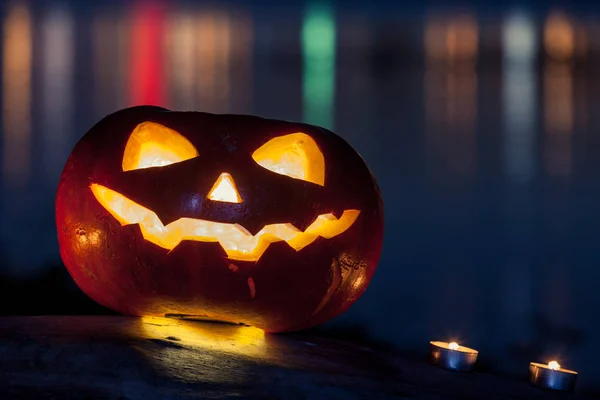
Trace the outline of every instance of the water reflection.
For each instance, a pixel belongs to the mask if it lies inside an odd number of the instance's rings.
[[[558,177],[566,177],[570,175],[572,170],[572,137],[574,123],[572,63],[575,51],[575,31],[572,21],[565,15],[556,12],[549,15],[544,25],[544,45],[548,60],[544,68],[544,123],[547,134],[545,139],[544,156],[547,174]]]
[[[374,78],[371,73],[371,65],[368,57],[371,53],[373,45],[378,42],[375,38],[375,27],[370,26],[369,18],[357,12],[340,15],[337,19],[337,48],[335,78],[340,84],[335,87],[334,122],[336,132],[341,135],[352,144],[360,143],[362,157],[368,157],[371,152],[376,149],[375,134],[377,127],[372,125],[375,121],[376,107],[374,94],[379,92],[375,86]],[[394,112],[396,108],[394,103]]]
[[[218,113],[229,112],[233,109],[238,112],[247,109],[251,92],[251,62],[252,26],[244,14],[234,14],[226,10],[214,9],[208,9],[197,12],[174,12],[169,18],[167,34],[167,67],[170,86],[169,103],[172,108],[189,110],[198,109]]]
[[[534,296],[534,291],[535,283],[529,261],[516,259],[507,263],[506,270],[507,271],[500,295],[504,301],[499,301],[503,305],[505,322],[501,323],[505,328],[503,330],[508,342],[523,343],[531,338],[531,319],[537,305]],[[515,326],[520,326],[518,330],[514,329]]]
[[[551,322],[561,327],[568,326],[572,326],[573,320],[571,279],[570,274],[570,268],[560,260],[552,261],[547,265],[545,269],[548,279],[544,279],[540,301],[544,304],[544,315],[549,318]]]
[[[113,111],[127,106],[128,100],[126,95],[128,90],[127,83],[128,79],[127,72],[127,66],[130,36],[130,26],[123,14],[96,12],[92,24],[92,71],[94,78],[94,88],[93,105],[95,113],[98,117],[105,115]]]
[[[167,58],[167,74],[170,78],[169,104],[173,109],[184,110],[191,110],[195,109],[195,86],[194,84],[196,56],[195,58],[196,39],[195,18],[188,12],[183,12],[179,11],[174,13],[169,17],[168,24],[166,46],[168,54]]]
[[[271,18],[267,15],[258,14],[256,17],[254,35],[255,45],[253,51],[255,73],[253,79],[255,88],[253,98],[252,113],[268,117],[291,120],[303,120],[303,101],[302,94],[303,78],[302,53],[300,37],[302,18],[295,14],[285,14],[280,18]]]
[[[427,22],[424,38],[426,62],[425,83],[425,104],[428,142],[434,149],[436,159],[440,158],[445,159],[448,165],[442,166],[439,170],[447,170],[459,178],[473,176],[477,167],[476,127],[477,121],[477,76],[476,66],[478,38],[478,28],[475,19],[469,14],[446,19],[432,18]]]
[[[558,12],[554,12],[547,17],[544,28],[544,46],[548,55],[552,60],[561,62],[570,61],[573,56],[575,48],[575,30],[571,20],[563,14]]]
[[[7,13],[4,21],[3,44],[3,103],[3,140],[2,144],[3,156],[3,171],[6,182],[15,186],[24,186],[30,177],[31,137],[31,100],[32,34],[32,18],[27,3],[12,3]]]
[[[537,39],[533,20],[525,13],[516,12],[509,15],[503,26],[503,82],[502,82],[505,142],[505,164],[506,172],[510,179],[522,183],[528,182],[533,178],[535,170],[535,120],[537,109],[537,76],[534,64],[535,60]]]
[[[198,107],[211,112],[225,112],[229,109],[230,86],[229,74],[230,68],[230,52],[232,39],[231,24],[227,13],[217,10],[210,13],[202,13],[198,16],[196,30],[196,34],[198,38],[197,57],[198,62],[197,69],[197,84],[199,99]]]
[[[325,127],[334,130],[333,114],[335,85],[335,71],[336,21],[331,7],[326,3],[309,3],[304,18],[302,29],[302,46],[304,66],[303,88],[304,108],[304,120],[309,123]]]
[[[544,123],[546,130],[546,134],[544,146],[544,156],[547,173],[552,176],[561,177],[568,177],[572,171],[572,139],[574,114],[573,105],[573,90],[572,73],[570,65],[551,62],[544,69]]]
[[[252,15],[245,10],[241,9],[227,11],[230,19],[229,27],[231,31],[230,55],[229,67],[228,75],[230,91],[227,103],[229,107],[228,111],[236,113],[252,113],[253,104],[254,58],[254,31],[255,27]]]
[[[74,22],[68,9],[55,6],[44,17],[41,24],[42,46],[42,105],[41,120],[44,133],[42,155],[45,179],[53,189],[57,183],[60,172],[70,150],[73,124],[74,94],[73,78],[74,46]]]
[[[129,67],[130,95],[129,105],[147,104],[161,106],[165,105],[163,63],[165,59],[163,52],[163,28],[165,12],[161,3],[149,2],[135,3],[130,12],[131,26],[130,58],[127,63]]]
[[[476,325],[476,318],[479,310],[478,297],[478,285],[470,269],[472,261],[459,257],[447,255],[444,266],[435,277],[435,281],[430,287],[437,293],[434,300],[430,302],[431,307],[427,311],[430,328],[429,334],[433,337],[438,335],[451,341],[455,341],[464,343],[466,339],[473,338],[475,331],[479,329]]]
[[[426,57],[433,62],[443,62],[452,65],[457,65],[459,69],[472,69],[477,55],[479,36],[477,22],[472,14],[464,14],[447,17],[434,16],[429,19],[426,26],[424,36]]]

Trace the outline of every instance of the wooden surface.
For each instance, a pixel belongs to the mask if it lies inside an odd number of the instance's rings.
[[[289,336],[266,335],[257,329],[216,323],[184,321],[170,318],[133,318],[113,316],[95,317],[10,317],[0,318],[0,398],[13,399],[31,398],[42,399],[163,399],[227,398],[296,399],[312,398],[343,399],[365,398],[434,399],[579,399],[589,398],[579,394],[568,395],[538,390],[521,381],[477,373],[465,374],[448,372],[429,365],[425,361],[407,359],[390,353],[378,352],[349,343],[297,334]]]

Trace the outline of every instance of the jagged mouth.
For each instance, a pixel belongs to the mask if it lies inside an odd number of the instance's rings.
[[[223,248],[230,260],[257,262],[272,243],[283,241],[298,252],[312,243],[319,237],[329,239],[341,234],[351,227],[359,216],[360,211],[355,209],[345,210],[339,219],[330,213],[318,215],[314,221],[303,232],[290,223],[281,223],[265,225],[256,235],[252,235],[249,231],[239,224],[215,222],[199,219],[183,217],[164,226],[156,213],[138,204],[117,192],[98,184],[92,184],[90,187],[96,199],[122,226],[138,224],[144,239],[167,250],[172,250],[183,241],[216,242]]]

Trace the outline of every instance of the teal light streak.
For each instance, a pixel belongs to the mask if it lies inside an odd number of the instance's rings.
[[[334,128],[335,65],[335,52],[336,34],[335,19],[331,7],[325,3],[310,3],[306,11],[302,28],[302,48],[304,68],[303,85],[303,109],[305,122],[321,126],[330,129]]]

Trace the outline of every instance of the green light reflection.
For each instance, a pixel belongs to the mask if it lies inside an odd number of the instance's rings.
[[[321,126],[330,129],[334,128],[335,63],[335,49],[336,35],[335,18],[329,3],[310,3],[306,10],[302,28],[302,49],[304,66],[303,89],[303,106],[305,122]]]

